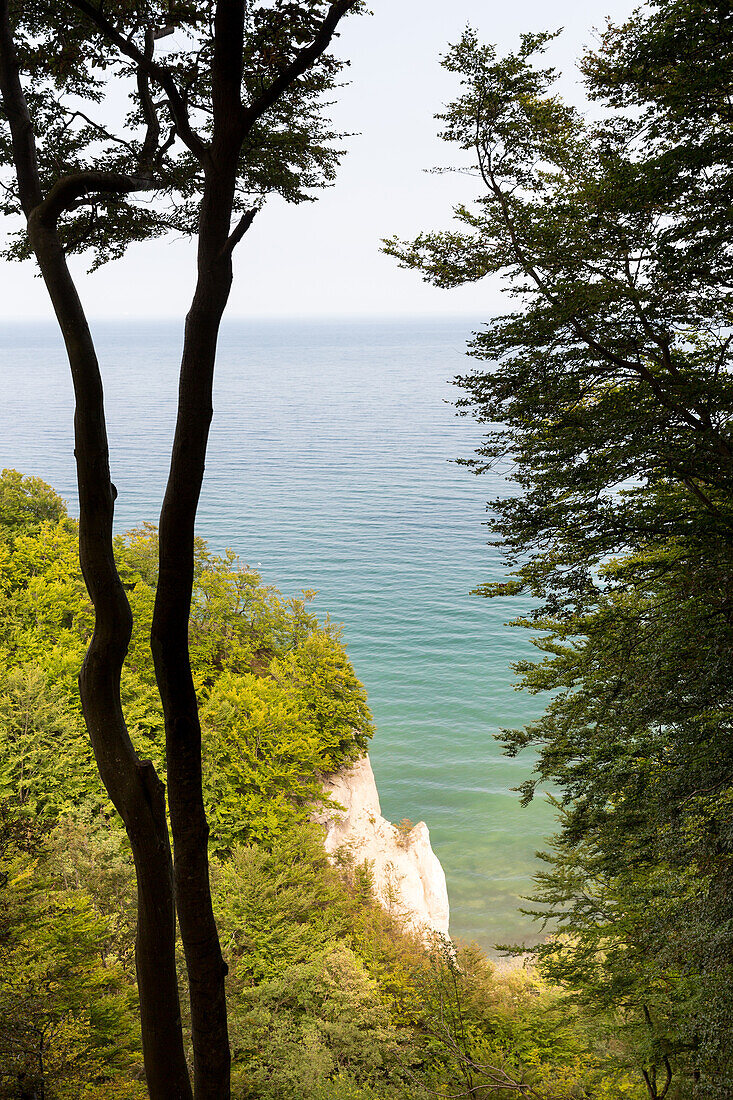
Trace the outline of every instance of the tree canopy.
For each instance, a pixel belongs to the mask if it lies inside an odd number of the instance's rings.
[[[74,0],[61,5],[43,1],[31,4],[9,4],[15,51],[33,127],[40,190],[54,210],[65,254],[87,254],[93,268],[122,255],[130,243],[152,239],[169,232],[197,234],[208,159],[213,155],[215,77],[212,65],[216,32],[217,4],[140,2],[115,5],[113,12],[98,4]],[[271,194],[296,203],[314,199],[316,189],[332,183],[340,155],[339,142],[323,110],[343,64],[324,52],[307,59],[300,56],[322,29],[330,8],[348,10],[355,4],[330,5],[322,0],[295,2],[240,4],[242,116],[231,120],[240,137],[232,212],[241,217],[240,233]],[[4,166],[4,214],[17,216],[23,212],[23,197],[14,164],[10,130],[11,112],[0,118],[0,161]],[[5,252],[9,258],[26,259],[32,251],[25,229],[20,228]]]
[[[202,709],[206,761],[204,787],[211,828],[211,851],[225,853],[236,843],[271,840],[289,823],[304,819],[323,794],[319,777],[364,754],[373,729],[365,695],[332,625],[321,626],[307,607],[311,593],[287,601],[230,553],[216,556],[199,540],[190,628],[192,665]],[[13,798],[36,815],[53,821],[85,805],[91,813],[112,812],[108,797],[99,782],[75,687],[76,673],[92,630],[93,610],[83,583],[76,553],[77,523],[69,518],[61,501],[42,482],[5,470],[0,485],[0,573],[3,613],[0,634],[0,798]],[[157,535],[151,525],[115,539],[118,566],[133,609],[135,625],[121,684],[131,732],[165,777],[165,748],[162,738],[162,715],[148,643],[157,577]],[[12,526],[19,511],[25,518],[20,528]],[[62,743],[63,767],[53,747]],[[40,519],[45,506],[52,515]]]
[[[536,949],[546,971],[599,1011],[615,1005],[634,1038],[648,1096],[725,1097],[732,1087],[730,1005],[733,999],[730,895],[731,685],[732,378],[730,57],[733,49],[733,21],[727,5],[658,0],[617,26],[610,24],[580,63],[592,107],[584,112],[562,101],[542,60],[553,34],[525,34],[518,51],[501,58],[469,29],[442,62],[461,82],[461,94],[440,116],[444,138],[470,157],[479,195],[455,211],[456,228],[386,245],[387,251],[441,287],[500,273],[516,308],[487,322],[469,346],[478,367],[460,378],[459,410],[487,424],[486,438],[468,466],[505,475],[512,486],[489,505],[489,526],[514,570],[511,579],[497,578],[477,587],[486,597],[523,592],[529,597],[521,624],[544,632],[535,641],[544,659],[516,666],[529,691],[552,693],[545,715],[524,730],[504,731],[507,752],[534,747],[537,763],[522,789],[525,800],[544,784],[557,791],[561,830],[539,876],[535,911],[563,933]]]

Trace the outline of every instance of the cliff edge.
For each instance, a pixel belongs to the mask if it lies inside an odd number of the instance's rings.
[[[326,827],[325,849],[332,856],[340,849],[346,849],[357,864],[369,863],[372,869],[374,894],[378,901],[406,925],[425,937],[435,932],[448,937],[449,905],[445,875],[439,860],[432,850],[427,825],[422,821],[407,830],[394,826],[382,816],[378,793],[369,757],[365,756],[353,764],[324,777],[324,789],[331,799],[343,806],[344,810],[325,810],[316,816]]]

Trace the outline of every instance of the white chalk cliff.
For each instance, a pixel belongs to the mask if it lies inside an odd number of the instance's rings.
[[[346,849],[356,865],[367,862],[371,868],[376,899],[407,926],[425,937],[435,932],[448,937],[449,907],[445,875],[439,860],[432,850],[427,825],[422,821],[407,830],[395,826],[382,817],[378,793],[369,758],[365,756],[350,766],[324,777],[324,788],[330,799],[343,806],[343,810],[326,810],[316,816],[326,827],[325,849],[332,856],[340,849]]]

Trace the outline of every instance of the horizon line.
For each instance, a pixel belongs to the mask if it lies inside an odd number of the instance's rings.
[[[397,313],[391,312],[349,313],[294,313],[247,315],[240,314],[222,317],[222,326],[231,323],[305,322],[310,321],[316,322],[423,321],[468,321],[477,322],[477,311],[454,312],[456,313],[414,312]],[[181,314],[162,314],[158,316],[138,315],[89,315],[88,319],[90,323],[98,324],[115,323],[182,323],[185,319],[186,313]],[[0,317],[0,326],[41,324],[58,325],[55,317],[44,315],[10,318]]]

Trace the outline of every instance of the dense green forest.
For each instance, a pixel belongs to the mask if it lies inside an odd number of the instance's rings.
[[[615,1038],[618,1019],[614,1009],[592,1017],[569,1002],[557,985],[528,970],[499,970],[477,948],[419,943],[371,899],[369,866],[354,866],[347,853],[336,867],[325,859],[320,828],[307,819],[320,794],[318,775],[364,752],[372,726],[364,694],[333,627],[319,625],[303,600],[286,600],[230,556],[216,556],[199,542],[190,638],[204,721],[214,897],[229,970],[234,1095],[239,1098],[374,1100],[490,1091],[501,1096],[631,1098],[643,1096],[633,1043]],[[125,1100],[146,1095],[140,1045],[134,962],[135,879],[126,835],[101,786],[81,718],[74,678],[93,622],[76,555],[77,526],[52,488],[8,470],[0,481],[0,667],[0,1096],[43,1095],[46,1100]],[[136,715],[134,735],[165,775],[161,731],[145,634],[155,583],[155,531],[148,527],[116,540],[118,564],[139,622],[123,682],[128,713]]]

